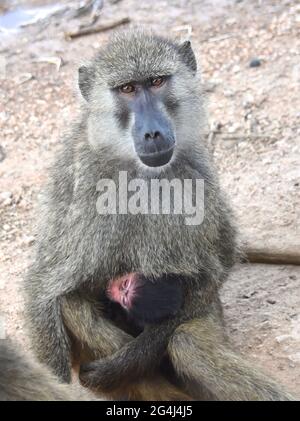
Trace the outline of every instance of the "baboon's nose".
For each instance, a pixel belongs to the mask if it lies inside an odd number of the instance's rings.
[[[149,140],[153,139],[153,140],[157,139],[157,140],[161,137],[161,133],[158,131],[153,131],[145,133],[144,138],[145,136],[145,140]]]

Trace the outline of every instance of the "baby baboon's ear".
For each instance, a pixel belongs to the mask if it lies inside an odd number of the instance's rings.
[[[190,41],[186,41],[179,45],[178,50],[180,56],[183,62],[192,70],[193,74],[195,74],[197,70],[197,65],[196,58],[192,49]]]
[[[95,73],[93,68],[92,67],[83,65],[78,70],[78,82],[81,93],[84,99],[88,102],[90,94],[94,81],[95,77]]]

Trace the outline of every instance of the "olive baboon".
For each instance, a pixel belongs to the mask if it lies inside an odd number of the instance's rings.
[[[33,346],[39,359],[49,365],[62,380],[69,382],[72,364],[81,363],[80,377],[83,383],[112,397],[135,399],[288,399],[288,395],[248,364],[231,350],[224,333],[222,310],[219,299],[219,290],[236,258],[235,232],[230,209],[220,190],[215,170],[210,161],[203,139],[205,123],[202,92],[197,76],[197,64],[189,42],[179,44],[140,30],[119,32],[99,53],[91,63],[79,69],[79,87],[85,100],[80,121],[64,140],[63,146],[52,169],[44,197],[38,233],[36,258],[26,279],[27,305]],[[187,224],[183,213],[125,212],[119,201],[118,212],[100,212],[97,205],[102,189],[98,184],[99,180],[112,180],[118,194],[121,190],[120,171],[127,174],[128,181],[142,180],[149,189],[152,181],[204,180],[204,217],[201,224]],[[109,317],[106,311],[105,293],[108,281],[135,271],[150,279],[180,275],[183,292],[183,305],[175,315],[157,324],[148,324],[143,331],[135,331],[127,321]],[[170,202],[173,210],[177,205],[175,192]]]

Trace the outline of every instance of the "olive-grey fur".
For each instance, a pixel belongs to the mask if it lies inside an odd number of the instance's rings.
[[[87,400],[95,399],[89,394],[75,386],[71,386],[61,383],[50,371],[47,367],[38,363],[32,358],[25,356],[21,352],[16,349],[16,344],[7,339],[0,340],[0,401],[64,401]]]

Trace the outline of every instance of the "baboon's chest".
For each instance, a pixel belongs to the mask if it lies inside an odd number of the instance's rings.
[[[188,226],[184,224],[182,217],[177,216],[173,218],[163,215],[136,215],[132,216],[126,215],[118,215],[103,219],[99,218],[99,223],[98,228],[102,239],[101,244],[101,258],[103,266],[109,264],[114,273],[119,267],[122,272],[128,270],[155,273],[160,273],[164,271],[184,270],[185,267],[190,270],[196,265],[197,267],[201,240],[201,231],[198,227]]]

